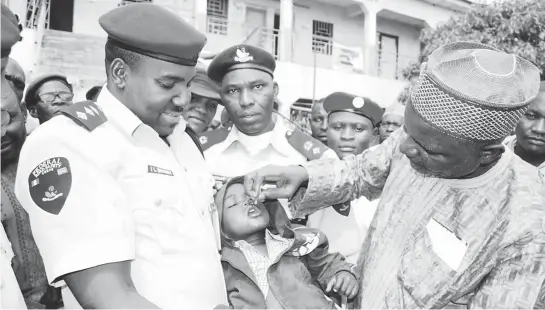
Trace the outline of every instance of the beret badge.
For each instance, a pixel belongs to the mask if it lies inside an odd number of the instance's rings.
[[[243,63],[254,60],[254,57],[249,54],[244,47],[239,47],[241,48],[237,48],[236,55],[234,58],[235,61],[241,63]]]

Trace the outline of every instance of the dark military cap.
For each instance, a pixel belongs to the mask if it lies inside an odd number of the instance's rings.
[[[211,80],[207,75],[206,70],[204,67],[197,65],[195,78],[191,81],[190,91],[195,94],[206,98],[218,100],[221,104],[220,91],[220,85],[216,82]]]
[[[371,120],[374,126],[375,126],[381,121],[383,113],[383,109],[376,103],[370,99],[349,94],[342,92],[336,92],[324,98],[323,103],[325,111],[329,114],[340,111],[344,111],[354,113],[365,117]]]
[[[37,97],[37,92],[40,87],[44,84],[49,81],[59,81],[63,83],[72,91],[73,91],[72,85],[68,82],[66,77],[64,75],[56,74],[47,74],[39,77],[35,79],[31,82],[26,90],[25,95],[25,103],[29,106],[34,106],[37,102],[38,98]]]
[[[102,88],[102,86],[93,86],[93,87],[89,89],[85,95],[87,100],[90,100],[95,101],[98,96]]]
[[[268,52],[255,46],[244,44],[233,46],[223,51],[214,58],[210,64],[208,70],[208,76],[214,81],[221,83],[224,77],[228,72],[239,69],[256,69],[267,73],[273,76],[273,73],[276,67],[275,58]]]
[[[100,17],[99,22],[101,26],[108,34],[108,42],[118,47],[164,61],[189,66],[195,66],[200,53],[206,42],[206,37],[179,16],[162,7],[147,3],[128,5],[116,8]]]
[[[20,32],[18,21],[16,17],[12,11],[5,5],[1,3],[1,58],[8,57],[11,51],[11,49],[17,42],[21,40]]]

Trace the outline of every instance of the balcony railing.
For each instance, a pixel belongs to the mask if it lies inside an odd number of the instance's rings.
[[[225,42],[225,46],[217,46],[220,48],[225,48],[234,44],[238,44],[242,43],[257,46],[269,52],[277,58],[278,58],[279,37],[279,30],[249,24],[232,22],[227,19],[222,17],[208,16],[207,19],[207,34],[216,36],[210,38],[210,41],[220,41]]]

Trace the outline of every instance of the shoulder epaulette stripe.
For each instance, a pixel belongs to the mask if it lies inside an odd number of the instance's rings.
[[[100,107],[92,101],[82,101],[74,104],[62,110],[61,113],[66,116],[72,119],[76,123],[89,131],[92,131],[102,124],[106,122],[107,118]]]
[[[319,159],[329,148],[318,140],[300,130],[301,129],[294,129],[296,130],[286,132],[286,138],[290,145],[309,160]]]

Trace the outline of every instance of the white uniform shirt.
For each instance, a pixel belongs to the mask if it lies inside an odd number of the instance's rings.
[[[219,304],[227,304],[223,274],[211,220],[210,206],[213,200],[213,180],[196,146],[180,124],[168,138],[170,148],[152,128],[144,124],[104,87],[97,100],[108,120],[91,132],[79,126],[66,116],[56,117],[41,126],[30,135],[22,150],[16,184],[16,195],[30,216],[33,232],[44,261],[49,281],[59,286],[63,284],[58,278],[68,273],[108,263],[131,260],[131,275],[137,290],[141,295],[162,308],[212,308]],[[71,187],[62,193],[67,200],[58,215],[44,211],[34,202],[29,191],[30,175],[36,173],[36,166],[50,158],[64,158],[70,165],[65,165],[53,175],[71,174]],[[74,308],[75,304],[65,304],[65,308]],[[38,193],[46,199],[52,195]]]
[[[307,158],[293,147],[286,138],[286,133],[290,130],[282,117],[277,116],[274,130],[258,136],[249,136],[241,132],[234,126],[224,141],[212,146],[205,151],[205,158],[213,174],[225,177],[233,177],[243,175],[268,165],[299,165],[307,162]],[[351,262],[355,262],[362,242],[355,213],[351,211],[348,217],[340,215],[332,207],[317,211],[310,216],[306,226],[318,229],[325,233],[328,238],[331,252],[339,252],[349,258]],[[333,150],[329,149],[321,155],[326,158],[338,158]],[[286,200],[280,200],[290,217]]]

